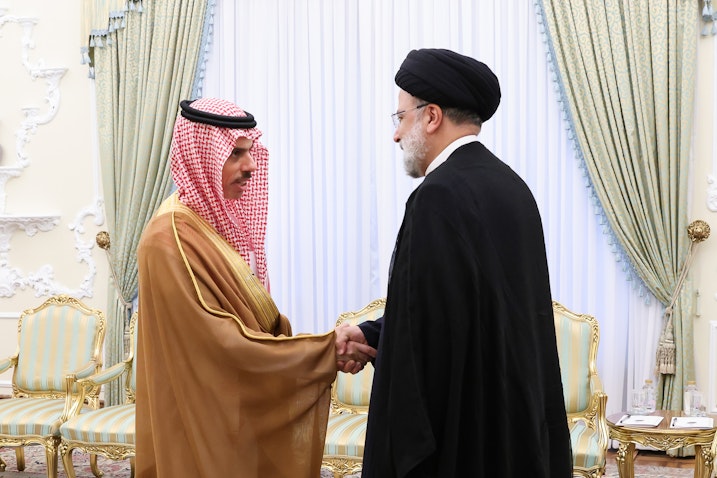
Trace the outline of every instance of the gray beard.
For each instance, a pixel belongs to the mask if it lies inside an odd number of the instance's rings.
[[[403,162],[405,171],[411,177],[418,178],[424,175],[421,169],[421,163],[425,158],[427,152],[427,148],[425,138],[420,131],[420,123],[416,122],[406,136],[401,140],[401,144],[404,154]]]

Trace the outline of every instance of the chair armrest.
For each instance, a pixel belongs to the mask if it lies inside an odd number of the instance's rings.
[[[86,389],[102,385],[112,381],[120,377],[124,372],[129,370],[129,366],[124,362],[120,362],[97,373],[81,379],[77,380],[77,385]]]
[[[124,372],[129,370],[129,364],[125,362],[120,362],[111,367],[94,374],[78,379],[77,373],[66,375],[66,385],[68,392],[65,398],[65,405],[62,418],[64,421],[79,414],[84,406],[85,398],[94,390],[98,389],[101,385],[112,381],[120,377]],[[94,371],[94,361],[89,366],[82,369],[80,372],[85,374],[90,366]],[[78,391],[76,394],[70,393],[76,384]]]
[[[607,423],[606,414],[607,394],[604,392],[601,380],[597,374],[590,376],[591,402],[591,409],[594,410],[593,420],[595,429],[598,431],[600,446],[606,449],[609,439],[609,429]]]
[[[71,372],[71,375],[74,375],[76,379],[82,379],[90,376],[97,371],[97,363],[93,360],[92,360],[81,368],[75,371]]]
[[[67,392],[65,396],[65,403],[60,420],[63,423],[70,418],[79,414],[83,406],[85,399],[85,391],[82,387],[78,387],[78,393],[72,393],[78,378],[73,374],[69,374],[65,376],[66,388]]]
[[[0,360],[0,373],[2,373],[13,367],[17,365],[18,356],[14,354],[14,356],[6,358],[7,359]]]

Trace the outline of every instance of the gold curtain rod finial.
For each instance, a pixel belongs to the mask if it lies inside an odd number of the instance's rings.
[[[104,249],[105,250],[109,250],[110,246],[110,236],[108,232],[106,231],[101,231],[97,233],[96,238],[96,242],[100,248]]]
[[[693,243],[697,243],[701,242],[705,240],[709,237],[710,233],[710,227],[705,221],[701,220],[696,220],[689,224],[687,229],[688,235],[690,239]]]

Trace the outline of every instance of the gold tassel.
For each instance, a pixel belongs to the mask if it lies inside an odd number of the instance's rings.
[[[676,354],[676,349],[674,339],[672,321],[672,310],[669,306],[665,311],[665,315],[667,319],[665,328],[660,338],[656,355],[656,371],[661,374],[675,374]]]

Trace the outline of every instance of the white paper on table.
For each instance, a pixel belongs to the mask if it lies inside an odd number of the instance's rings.
[[[673,417],[670,424],[670,428],[699,428],[708,429],[713,428],[713,417]]]
[[[644,427],[655,427],[659,425],[663,419],[663,416],[647,415],[623,415],[618,421],[615,425],[621,426]]]

